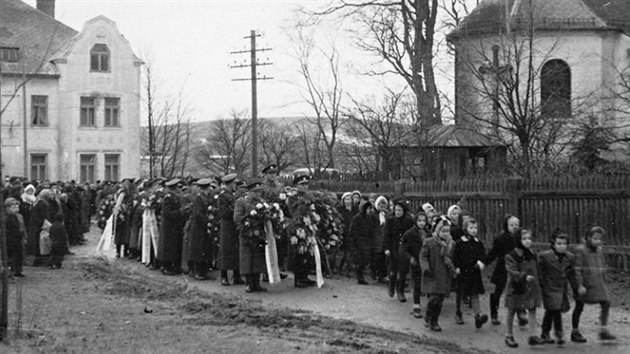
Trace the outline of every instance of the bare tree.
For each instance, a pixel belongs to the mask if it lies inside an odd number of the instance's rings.
[[[334,45],[331,46],[330,51],[319,50],[314,54],[316,49],[312,38],[302,26],[298,26],[297,34],[294,39],[296,56],[299,64],[299,73],[304,80],[305,90],[305,99],[313,110],[314,116],[308,119],[318,132],[317,139],[322,141],[327,153],[327,161],[324,168],[335,168],[335,145],[337,141],[339,131],[344,123],[341,114],[341,106],[344,95],[344,91],[340,76],[339,63],[339,54]],[[319,70],[313,62],[317,59],[324,59],[326,69]],[[323,77],[316,75],[317,72],[324,73]],[[317,53],[320,58],[313,58]]]
[[[334,15],[338,15],[345,19],[353,19],[358,26],[352,26],[358,46],[369,53],[373,54],[387,64],[390,69],[382,70],[374,70],[368,73],[372,75],[394,74],[402,77],[415,95],[418,115],[416,120],[426,127],[437,124],[441,124],[441,108],[440,99],[435,80],[434,65],[434,39],[437,16],[439,7],[438,0],[388,0],[348,1],[342,0],[337,2],[323,11],[314,14],[320,17]]]
[[[277,164],[279,173],[294,165],[299,159],[298,155],[296,152],[299,146],[299,137],[284,126],[265,120],[259,121],[260,136],[259,143],[261,144],[262,152],[259,156],[259,160],[262,165]]]
[[[232,111],[228,117],[221,119],[212,122],[210,129],[204,143],[199,148],[196,154],[196,158],[199,163],[211,170],[217,165],[221,173],[226,174],[234,172],[243,175],[245,174],[250,165],[249,156],[251,145],[251,121],[243,112]]]
[[[350,108],[347,114],[351,121],[346,128],[347,134],[358,139],[361,146],[373,149],[372,153],[375,157],[376,166],[374,171],[387,171],[391,172],[394,160],[394,147],[399,146],[407,140],[418,135],[412,112],[408,111],[409,105],[405,105],[405,92],[388,89],[380,103],[353,101],[354,106]],[[361,149],[357,149],[357,153],[362,153]]]

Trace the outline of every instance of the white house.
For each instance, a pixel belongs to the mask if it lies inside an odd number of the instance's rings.
[[[620,90],[621,72],[630,68],[630,0],[484,0],[447,36],[455,51],[456,124],[474,124],[476,117],[497,115],[496,108],[483,94],[502,87],[493,87],[492,78],[519,70],[520,86],[526,85],[529,70],[528,53],[532,53],[532,83],[530,93],[538,114],[564,118],[591,115],[599,117],[604,125],[619,126],[629,124],[628,115],[615,110],[621,105],[629,103],[614,97]],[[530,50],[528,36],[533,37]],[[520,60],[520,69],[515,63]],[[520,58],[514,55],[519,51]]]
[[[2,175],[7,176],[25,176],[31,179],[66,180],[74,179],[79,181],[112,180],[138,176],[140,172],[140,84],[142,62],[133,52],[128,41],[122,36],[114,22],[103,16],[88,20],[80,33],[54,19],[55,0],[37,0],[37,10],[19,0],[0,0],[0,106],[3,110],[1,117]]]

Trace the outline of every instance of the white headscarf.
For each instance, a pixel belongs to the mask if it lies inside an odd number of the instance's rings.
[[[31,184],[29,184],[24,190],[24,191],[21,196],[22,201],[30,205],[34,205],[36,198],[34,194],[35,190],[35,187]],[[33,192],[32,195],[26,192],[30,190],[34,191]]]
[[[383,203],[387,205],[388,205],[388,203],[387,199],[383,196],[379,196],[375,201],[374,205],[375,209],[379,210],[378,209],[378,206]],[[379,211],[379,222],[381,226],[385,224],[386,220],[385,212],[383,211]]]

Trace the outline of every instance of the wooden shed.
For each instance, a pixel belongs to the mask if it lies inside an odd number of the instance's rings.
[[[504,174],[506,167],[506,158],[507,150],[506,146],[491,138],[467,127],[456,125],[445,125],[433,127],[420,136],[410,137],[399,145],[392,148],[395,152],[392,165],[395,175],[400,178],[412,178],[418,180],[440,180],[455,179],[469,176],[492,175]]]

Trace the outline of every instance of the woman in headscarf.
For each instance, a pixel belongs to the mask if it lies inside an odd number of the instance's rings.
[[[350,225],[353,218],[358,212],[358,207],[353,204],[352,196],[352,192],[347,192],[342,195],[340,200],[340,204],[337,208],[338,213],[341,217],[343,224],[343,231],[342,236],[344,241],[342,243],[342,256],[338,266],[337,270],[341,272],[346,264],[348,255],[348,240],[350,232]]]
[[[366,266],[370,264],[372,245],[374,241],[373,235],[374,229],[373,224],[374,220],[370,214],[372,206],[368,201],[362,201],[359,206],[359,213],[353,216],[349,227],[348,238],[349,251],[351,252],[354,263],[356,267],[356,275],[358,283],[363,285],[367,284],[364,278],[363,272]]]
[[[24,191],[20,197],[21,202],[20,203],[20,211],[19,211],[23,218],[25,226],[29,224],[31,212],[36,200],[35,193],[35,188],[31,183],[25,187]]]
[[[35,259],[33,265],[38,266],[44,265],[44,260],[40,251],[39,239],[43,224],[46,219],[49,223],[51,221],[49,201],[53,197],[51,189],[42,189],[37,197],[33,207],[28,225],[28,249],[29,253],[34,255]]]
[[[372,255],[372,265],[371,263],[372,276],[380,282],[385,282],[385,278],[387,271],[387,266],[384,251],[384,234],[388,211],[388,200],[383,196],[378,196],[373,205],[374,207],[371,212],[371,215],[373,219],[374,236],[374,241]]]
[[[401,199],[393,201],[393,214],[387,220],[384,235],[384,249],[385,255],[388,259],[389,286],[388,293],[390,297],[393,297],[395,289],[399,302],[407,302],[404,293],[405,283],[409,265],[409,261],[404,254],[401,255],[399,251],[402,237],[405,232],[413,227],[414,223],[412,216],[408,213],[406,203]]]

